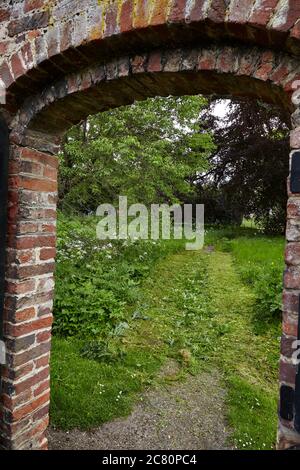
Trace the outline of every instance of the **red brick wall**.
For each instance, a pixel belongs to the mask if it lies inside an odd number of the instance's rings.
[[[0,442],[2,447],[13,449],[42,448],[47,444],[44,434],[48,424],[48,416],[50,385],[49,380],[49,362],[52,316],[52,303],[54,283],[53,275],[55,252],[57,169],[57,157],[28,148],[12,145],[11,150],[9,177],[9,192],[7,270],[4,328],[5,341],[7,349],[7,365],[2,370],[2,403],[0,427],[2,434]]]
[[[0,7],[0,85],[6,88],[6,102],[0,108],[11,128],[11,140],[8,247],[7,254],[7,281],[5,311],[5,339],[7,347],[7,366],[2,370],[3,388],[0,410],[0,445],[5,448],[46,448],[45,431],[48,421],[49,391],[49,358],[52,315],[53,279],[55,248],[56,159],[54,155],[64,130],[88,114],[157,94],[214,93],[251,96],[283,106],[292,112],[294,129],[291,135],[291,149],[300,149],[299,101],[297,91],[291,105],[290,96],[300,77],[300,3],[295,1],[285,2],[277,0],[159,0],[20,0],[16,2],[2,0]],[[298,327],[300,282],[300,194],[289,194],[287,229],[286,269],[284,277],[282,354],[280,364],[281,399],[295,411],[285,396],[294,396],[296,368],[291,361],[293,339],[297,339]],[[294,413],[286,419],[281,416],[278,437],[278,449],[300,443],[300,435],[294,431]]]
[[[16,110],[19,103],[34,90],[53,80],[54,76],[63,75],[86,65],[88,61],[106,60],[117,55],[146,50],[154,47],[192,45],[204,39],[215,40],[223,44],[232,40],[254,45],[279,49],[300,56],[300,3],[296,1],[290,2],[290,7],[280,0],[232,0],[228,2],[217,0],[81,0],[26,0],[15,2],[8,0],[2,0],[0,8],[0,77],[10,92],[8,98],[10,110]],[[23,87],[22,94],[14,82]]]
[[[281,341],[281,354],[279,372],[281,397],[279,411],[282,405],[286,409],[286,391],[289,394],[294,394],[293,405],[289,412],[290,416],[286,416],[286,411],[279,414],[278,448],[283,449],[300,445],[300,434],[294,429],[295,423],[295,401],[299,401],[299,388],[296,388],[296,375],[298,371],[298,367],[294,362],[292,358],[295,348],[295,341],[299,340],[299,310],[300,288],[300,193],[291,193],[290,181],[289,177],[287,184],[288,189],[287,220],[285,257],[286,267],[283,280],[283,329]],[[294,107],[294,112],[292,115],[291,148],[291,152],[290,159],[300,147],[300,119],[299,115],[300,95],[300,82],[297,80],[290,85],[294,91],[292,98],[292,103]],[[298,418],[299,420],[299,408],[298,410]]]

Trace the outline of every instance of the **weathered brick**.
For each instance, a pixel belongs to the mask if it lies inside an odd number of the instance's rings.
[[[285,271],[284,274],[284,286],[289,289],[300,289],[300,267],[292,266],[288,266]]]
[[[300,147],[300,127],[297,128],[291,131],[290,136],[290,145],[292,149],[299,149]]]
[[[36,282],[35,280],[25,280],[20,282],[16,282],[8,281],[6,284],[6,292],[10,294],[22,294],[32,292],[35,290]]]
[[[232,0],[230,3],[230,10],[228,16],[228,21],[230,22],[242,24],[247,22],[253,7],[253,0]]]
[[[280,363],[280,381],[286,383],[288,383],[294,385],[295,383],[296,370],[296,366],[288,362],[281,360]]]
[[[120,28],[121,32],[126,32],[132,29],[133,13],[133,0],[125,0],[122,4],[121,11],[120,24]]]
[[[38,231],[38,225],[37,223],[27,222],[19,222],[18,225],[17,229],[17,233],[21,235],[26,234],[36,234]],[[19,252],[16,258],[16,263],[19,264],[24,264],[29,262],[30,260],[33,261],[35,260],[35,254],[33,250],[29,251],[29,250],[25,252]]]
[[[36,398],[29,403],[15,409],[9,414],[9,417],[11,421],[17,421],[29,415],[34,411],[39,408],[46,403],[49,402],[50,395],[49,390],[42,395]],[[30,433],[31,436],[32,434],[33,428],[31,428]]]
[[[16,339],[17,338],[9,339],[11,338],[6,339],[6,342],[7,350],[11,352],[19,352],[24,350],[30,347],[35,343],[36,339],[36,338],[35,334],[32,334],[25,337]],[[5,331],[6,324],[5,322],[4,325],[4,329]]]
[[[54,248],[45,248],[40,250],[40,254],[39,256],[40,260],[46,261],[47,260],[54,259],[56,255],[56,249]]]
[[[288,201],[287,208],[287,212],[288,218],[296,218],[300,217],[300,197],[290,197]]]
[[[0,78],[4,84],[8,87],[13,83],[14,79],[12,75],[9,67],[7,63],[7,62],[4,61],[0,66]]]
[[[117,33],[118,29],[118,22],[117,24],[118,12],[117,5],[115,4],[110,4],[108,8],[107,9],[105,18],[104,37],[110,36]]]
[[[297,2],[289,2],[288,4],[285,2],[278,2],[279,8],[276,9],[274,14],[270,22],[270,26],[275,30],[282,31],[287,31],[292,28],[300,16],[300,4]]]
[[[55,247],[56,241],[56,239],[54,235],[38,235],[32,236],[21,236],[15,239],[15,246],[18,250],[22,250],[32,248],[47,247]]]
[[[19,380],[23,377],[27,376],[27,375],[32,373],[34,367],[34,363],[35,362],[31,361],[19,367],[14,369],[12,369],[7,367],[3,367],[2,370],[2,377],[7,378],[11,380]]]
[[[164,23],[166,22],[168,11],[169,0],[160,0],[156,2],[155,1],[153,8],[150,23],[153,26]]]
[[[202,50],[198,58],[198,69],[201,70],[211,70],[215,69],[216,62],[217,58],[215,51],[213,49],[209,50]]]
[[[52,301],[53,297],[53,292],[48,292],[46,293],[39,293],[35,295],[33,294],[22,296],[15,296],[17,295],[11,296],[7,295],[5,299],[5,308],[12,310],[14,309],[19,310],[29,307],[33,305],[37,306],[38,316],[40,316],[40,311],[44,311],[44,304]],[[42,314],[45,315],[45,313]]]
[[[37,370],[38,369],[44,367],[46,367],[49,363],[49,354],[47,354],[35,360],[35,365]]]
[[[285,357],[291,359],[293,355],[298,348],[297,343],[297,337],[293,336],[288,336],[284,334],[283,333],[281,340],[281,354]]]
[[[25,0],[24,7],[24,12],[27,13],[33,10],[40,8],[44,6],[44,0]]]
[[[4,393],[2,396],[3,404],[6,408],[11,409],[25,403],[30,401],[32,399],[33,395],[32,391],[30,389],[26,389],[25,391],[15,396],[8,395]]]
[[[235,67],[236,57],[236,53],[234,49],[226,46],[218,58],[218,68],[221,69],[224,73],[233,72]]]
[[[35,421],[41,419],[45,417],[48,417],[49,413],[49,404],[46,404],[46,405],[42,407],[37,411],[34,413],[32,417],[33,421]]]
[[[15,80],[24,74],[25,74],[25,69],[21,61],[19,53],[15,53],[11,58],[11,62],[10,60],[11,65],[11,69]]]
[[[259,79],[265,81],[269,80],[274,68],[274,55],[272,51],[268,51],[262,55],[260,63],[257,68],[254,74],[254,77]]]
[[[137,73],[141,73],[145,72],[146,62],[147,59],[146,56],[135,56],[131,61],[131,65],[132,71],[135,75]]]
[[[300,22],[298,19],[295,24],[293,28],[292,29],[290,34],[292,38],[299,39],[300,39]]]
[[[6,21],[10,19],[10,12],[9,10],[4,8],[0,8],[0,22],[2,22]]]
[[[20,149],[20,157],[24,160],[28,160],[34,162],[42,163],[42,164],[56,168],[58,167],[58,158],[55,156],[44,153],[33,149],[24,147]]]
[[[288,336],[292,336],[297,337],[298,333],[298,313],[296,314],[292,313],[289,311],[284,309],[283,312],[283,323],[282,325],[283,333]]]
[[[254,4],[249,20],[249,23],[254,24],[252,25],[262,26],[267,24],[271,18],[274,12],[274,10],[277,4],[278,4],[278,0],[260,0]]]
[[[185,18],[185,11],[187,0],[174,0],[172,4],[168,18],[168,21],[173,22],[181,22],[186,19]]]
[[[60,39],[60,51],[63,52],[67,50],[72,44],[72,26],[73,26],[71,21],[67,21],[67,22],[62,24],[61,26]]]
[[[22,322],[30,320],[34,318],[36,314],[36,312],[35,307],[30,307],[16,312],[14,318],[15,322]]]
[[[53,321],[52,316],[30,321],[25,323],[15,324],[5,323],[5,335],[17,338],[37,331],[41,329],[46,328],[51,326]]]
[[[293,313],[298,314],[299,310],[299,306],[300,290],[295,292],[295,291],[284,290],[283,293],[283,301],[284,309],[288,311]]]
[[[35,191],[46,192],[56,192],[57,190],[57,182],[55,181],[50,181],[45,179],[41,179],[30,177],[22,176],[20,180],[19,185],[24,189]]]
[[[137,28],[142,28],[148,25],[148,21],[150,13],[150,10],[151,6],[148,0],[136,0],[135,11],[133,21],[133,27],[139,29]]]
[[[18,34],[23,33],[29,30],[33,30],[41,28],[45,28],[49,23],[50,16],[49,11],[43,11],[41,12],[37,12],[30,15],[24,16],[18,19],[11,21],[8,26],[8,32],[9,36],[14,36]]]
[[[39,383],[39,385],[35,388],[33,393],[35,397],[40,395],[41,394],[46,391],[49,391],[50,387],[50,381],[48,377],[45,381]]]
[[[207,18],[212,21],[216,23],[220,23],[225,21],[225,15],[226,17],[228,3],[226,1],[222,0],[212,0],[209,6],[207,13]]]
[[[11,368],[15,368],[19,366],[24,365],[28,362],[29,362],[49,352],[51,347],[50,342],[48,343],[43,343],[28,350],[21,353],[15,354],[8,354],[8,366]]]
[[[207,0],[200,0],[193,3],[192,2],[192,7],[190,11],[188,12],[187,19],[192,22],[200,21],[204,19],[205,15],[205,11],[204,7],[206,3],[207,5]]]
[[[44,433],[49,423],[49,421],[46,417],[38,422],[34,422],[29,429],[21,433],[16,434],[16,435],[11,441],[11,450],[17,450],[15,449],[26,450],[39,449],[43,446],[45,441],[47,441],[45,437],[44,438]]]
[[[53,285],[52,273],[54,269],[58,159],[52,155],[57,151],[61,136],[74,120],[73,94],[77,96],[76,118],[80,119],[80,113],[97,112],[97,100],[109,109],[111,96],[107,79],[113,84],[115,104],[123,103],[132,81],[133,98],[146,98],[150,92],[167,93],[169,86],[162,73],[192,72],[174,76],[178,90],[197,92],[196,70],[200,71],[201,92],[243,94],[290,107],[290,95],[296,107],[300,105],[300,95],[294,84],[300,77],[297,59],[300,48],[300,2],[272,0],[127,0],[103,2],[72,0],[71,4],[41,0],[20,0],[0,5],[1,42],[0,84],[6,87],[7,110],[12,120],[10,172],[9,184],[7,276],[12,278],[7,282],[4,317],[7,329],[8,365],[2,369],[2,379],[7,391],[1,416],[1,438],[7,448],[43,448],[48,445],[44,433],[48,422],[49,402],[36,402],[33,397],[47,396],[50,377],[38,375],[44,369],[48,372]],[[288,203],[287,238],[285,284],[288,288],[283,295],[283,325],[282,354],[290,359],[292,338],[297,337],[300,283],[300,200],[293,194]],[[300,113],[298,109],[292,116],[291,148],[300,149]],[[294,385],[294,369],[284,360],[281,364],[281,379]],[[289,442],[297,441],[290,430],[281,425],[279,447],[286,448]],[[122,77],[125,90],[117,83]],[[192,48],[180,48],[189,42]],[[100,96],[108,102],[91,98]],[[33,130],[38,123],[39,131]],[[202,49],[196,47],[201,41]]]

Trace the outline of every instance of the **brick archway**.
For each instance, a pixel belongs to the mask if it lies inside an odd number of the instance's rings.
[[[48,423],[49,393],[49,366],[54,280],[57,162],[56,156],[61,138],[67,128],[90,114],[152,96],[206,93],[224,96],[252,96],[281,106],[293,114],[291,140],[292,152],[300,148],[300,6],[288,7],[289,3],[276,0],[231,0],[226,8],[221,0],[109,0],[105,1],[91,0],[25,0],[12,3],[4,0],[0,10],[1,41],[0,81],[6,88],[6,103],[0,107],[10,129],[10,143],[8,225],[4,338],[7,350],[6,364],[1,370],[2,386],[0,424],[0,446],[10,449],[36,449],[48,447],[45,433]],[[300,285],[300,194],[289,191],[287,226],[286,270],[284,276],[282,353],[280,363],[280,417],[278,443],[280,449],[300,444],[300,379],[291,359],[293,339],[300,339],[298,325]]]

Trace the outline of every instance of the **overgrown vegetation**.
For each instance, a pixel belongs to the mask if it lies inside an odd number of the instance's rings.
[[[280,255],[283,243],[281,238],[254,237],[256,230],[242,229],[209,229],[206,235],[206,243],[215,245],[213,252],[185,252],[181,241],[167,241],[156,244],[141,242],[124,246],[114,245],[97,250],[91,249],[96,240],[94,235],[95,219],[89,217],[68,219],[60,216],[59,233],[58,294],[56,299],[55,318],[56,336],[53,343],[52,364],[52,395],[51,416],[52,424],[67,429],[78,427],[84,429],[96,426],[114,417],[127,415],[144,388],[162,382],[158,372],[164,362],[172,357],[181,365],[180,372],[172,381],[183,380],[187,373],[199,373],[203,367],[207,370],[218,369],[226,385],[229,423],[233,426],[233,442],[240,448],[271,448],[274,443],[276,427],[277,378],[280,328],[279,316],[269,311],[269,296],[263,299],[261,314],[256,307],[261,302],[255,286],[258,273],[281,271]],[[106,301],[98,304],[96,294],[98,285],[107,290]],[[93,284],[94,278],[96,285],[89,296],[79,289],[85,282]],[[70,241],[78,247],[76,259],[70,260],[68,245]],[[64,300],[64,292],[69,294]]]
[[[87,429],[128,413],[145,388],[154,384],[163,385],[168,378],[159,376],[160,367],[171,358],[181,366],[172,381],[183,380],[187,374],[197,374],[204,370],[218,370],[227,392],[227,418],[233,430],[232,441],[241,449],[266,449],[274,446],[276,426],[277,378],[279,351],[283,239],[279,236],[268,237],[256,227],[263,228],[265,232],[281,232],[285,202],[285,182],[287,171],[288,124],[283,113],[257,102],[237,101],[229,106],[229,113],[220,125],[209,103],[201,96],[174,98],[158,98],[102,113],[71,129],[66,137],[61,158],[59,193],[58,246],[52,367],[52,390],[51,423],[65,429],[76,428]],[[225,227],[215,225],[207,229],[206,242],[210,249],[187,253],[181,240],[155,241],[101,241],[96,238],[97,218],[91,215],[102,202],[117,204],[119,195],[127,195],[130,203],[205,203],[206,221],[229,224]],[[244,215],[254,217],[256,228],[240,228]]]
[[[237,268],[242,280],[253,289],[255,296],[255,307],[257,318],[261,323],[266,325],[273,321],[278,322],[281,314],[282,294],[282,278],[284,266],[283,260],[284,242],[283,237],[277,236],[266,236],[260,231],[256,229],[249,229],[234,227],[230,227],[217,230],[214,237],[214,230],[210,230],[208,239],[212,242],[216,242],[218,248],[224,251],[228,251],[233,255]]]
[[[60,213],[58,221],[58,246],[56,280],[56,290],[54,310],[55,319],[54,326],[54,332],[60,336],[70,336],[91,337],[95,335],[104,339],[109,335],[116,334],[125,327],[126,311],[127,306],[135,302],[138,295],[137,289],[143,279],[148,276],[151,269],[157,260],[179,249],[184,243],[180,240],[173,240],[168,243],[163,243],[159,240],[109,241],[101,241],[96,238],[96,225],[99,219],[89,216],[67,217]]]

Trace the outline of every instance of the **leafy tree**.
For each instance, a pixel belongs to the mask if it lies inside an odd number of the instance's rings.
[[[192,183],[200,172],[208,168],[208,158],[214,146],[210,132],[202,130],[200,117],[207,100],[200,96],[190,97],[179,97],[155,98],[98,114],[89,118],[86,122],[71,129],[66,136],[63,151],[61,155],[61,166],[59,191],[60,207],[65,210],[83,212],[94,211],[101,202],[117,203],[118,195],[127,195],[130,203],[137,202],[146,204],[166,202],[170,203],[179,202],[194,191],[195,187]]]
[[[286,179],[288,175],[289,133],[289,117],[284,110],[249,99],[231,100],[228,105],[227,115],[221,120],[214,112],[216,101],[211,101],[204,114],[205,126],[213,132],[216,149],[211,155],[209,170],[198,177],[198,192],[201,196],[207,187],[214,188],[213,194],[222,194],[222,200],[226,202],[226,206],[246,216],[254,215],[255,219],[268,232],[280,232],[284,231],[286,208]]]
[[[235,200],[221,188],[211,182],[207,182],[206,184],[198,184],[195,194],[187,201],[194,204],[199,203],[204,204],[205,208],[205,223],[210,224],[235,225],[240,226],[243,220],[243,208],[240,203],[240,201]]]

